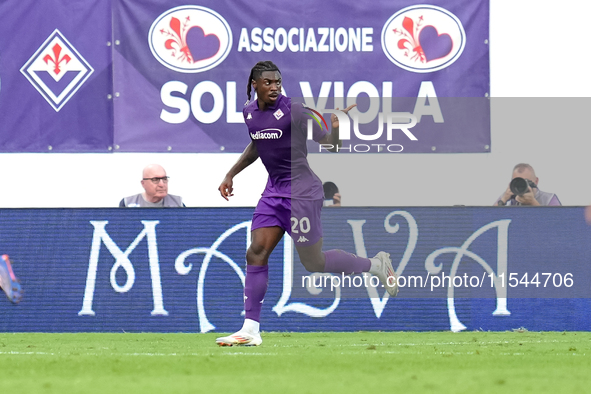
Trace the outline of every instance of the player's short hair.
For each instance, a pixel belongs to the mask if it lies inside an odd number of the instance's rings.
[[[251,98],[251,88],[252,90],[251,82],[261,77],[262,73],[268,71],[276,71],[281,73],[278,67],[271,61],[259,61],[251,70],[249,78],[247,84],[247,95],[248,99],[247,104]]]

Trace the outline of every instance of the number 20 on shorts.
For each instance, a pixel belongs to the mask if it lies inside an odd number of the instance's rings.
[[[302,217],[299,221],[296,217],[291,217],[291,222],[292,226],[291,227],[292,233],[298,234],[300,231],[303,233],[308,233],[310,230],[310,221],[308,217]]]

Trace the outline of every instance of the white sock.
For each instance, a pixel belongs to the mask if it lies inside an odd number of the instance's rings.
[[[248,333],[255,334],[259,333],[260,325],[260,323],[255,321],[251,319],[245,319],[243,326],[241,330],[247,331]]]
[[[376,275],[380,273],[382,268],[382,261],[376,258],[371,258],[369,259],[371,263],[371,264],[369,272],[371,274]]]

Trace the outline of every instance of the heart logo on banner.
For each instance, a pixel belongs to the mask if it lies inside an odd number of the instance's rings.
[[[199,26],[194,26],[186,33],[186,42],[194,62],[210,58],[216,55],[220,48],[220,39],[214,34],[205,35],[203,29]]]
[[[439,35],[436,28],[430,25],[424,27],[420,32],[419,37],[419,41],[427,62],[444,57],[451,53],[453,46],[452,40],[449,34],[443,34]]]

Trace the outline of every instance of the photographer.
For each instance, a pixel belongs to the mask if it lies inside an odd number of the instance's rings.
[[[541,191],[538,187],[539,180],[536,176],[532,166],[521,162],[514,167],[512,176],[512,180],[503,195],[498,198],[494,205],[497,206],[513,206],[517,205],[530,206],[560,206],[562,205],[555,194]]]
[[[324,183],[323,185],[324,197],[324,201],[323,206],[328,207],[341,207],[341,196],[338,188],[335,183],[329,181]]]

